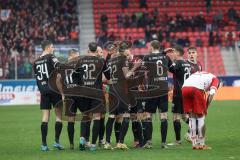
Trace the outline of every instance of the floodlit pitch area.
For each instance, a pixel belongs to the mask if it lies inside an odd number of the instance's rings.
[[[96,152],[84,151],[78,151],[79,126],[80,128],[79,122],[75,122],[75,150],[69,150],[69,145],[66,128],[67,128],[67,124],[65,121],[61,139],[61,143],[65,146],[66,150],[64,151],[59,151],[55,150],[48,152],[41,152],[40,149],[41,138],[40,133],[40,124],[41,116],[39,106],[18,106],[0,107],[0,160],[35,160],[39,159],[50,160],[64,160],[75,159],[88,160],[92,159],[97,160],[106,159],[123,160],[125,159],[132,160],[130,159],[161,160],[236,160],[240,159],[240,140],[239,136],[240,132],[240,120],[239,116],[240,112],[240,101],[223,101],[219,102],[213,102],[210,108],[206,119],[207,129],[207,144],[213,148],[212,150],[197,151],[191,149],[191,144],[183,140],[182,146],[172,147],[168,149],[160,149],[160,132],[158,119],[155,117],[154,124],[153,145],[153,149],[131,149],[127,151],[115,150],[104,150],[100,148]],[[52,111],[52,117],[49,125],[48,144],[52,149],[54,137],[54,114]],[[171,142],[174,141],[174,133],[172,125],[171,114],[169,114],[169,125],[167,142]],[[130,146],[132,145],[133,135],[132,136],[131,125],[126,138],[126,143]],[[187,126],[183,123],[182,134],[182,140],[187,127]],[[112,141],[114,141],[114,136],[112,136]]]

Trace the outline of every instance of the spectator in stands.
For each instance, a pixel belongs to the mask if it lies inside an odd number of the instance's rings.
[[[122,28],[123,27],[123,23],[124,15],[123,13],[119,13],[118,15],[117,13],[117,22],[118,28]]]
[[[153,16],[157,19],[159,16],[159,12],[158,8],[154,8],[153,12],[152,13]]]
[[[189,47],[190,45],[190,41],[188,36],[187,35],[184,39],[184,46],[182,47]]]
[[[182,27],[184,26],[183,22],[184,24],[183,20],[183,16],[181,14],[177,13],[176,16],[176,30],[179,31],[183,31],[184,28]]]
[[[229,47],[234,47],[234,43],[235,33],[234,33],[231,31],[228,32],[227,31],[225,35],[226,39],[226,46]]]
[[[206,6],[206,11],[209,12],[211,7],[211,1],[213,0],[205,0]]]
[[[201,38],[197,37],[196,42],[196,46],[198,47],[202,47],[203,46],[203,42],[202,42]]]
[[[130,17],[127,13],[124,18],[124,28],[129,28],[131,24]]]
[[[217,10],[219,11],[213,16],[213,30],[219,29],[218,28],[220,24],[223,19],[223,14],[221,10]]]
[[[206,18],[206,27],[205,31],[207,32],[212,31],[212,27],[213,19],[212,17],[208,15],[209,16],[206,16],[205,20]]]
[[[99,36],[96,38],[96,42],[101,46],[102,46],[108,41],[108,37],[107,32],[101,32]]]
[[[159,29],[158,34],[158,41],[161,42],[164,40],[164,36],[162,31],[163,30]]]
[[[206,22],[202,12],[197,16],[196,15],[194,22],[195,22],[195,26],[201,31],[205,31],[206,26]]]
[[[192,16],[189,16],[188,19],[187,24],[189,24],[189,28],[190,27],[192,31],[195,31],[194,20]]]
[[[71,32],[69,34],[70,39],[73,41],[77,41],[78,39],[78,28],[76,28],[72,27]]]
[[[14,52],[18,52],[18,59],[21,59],[21,56],[28,56],[33,53],[34,45],[37,44],[44,39],[51,39],[55,43],[63,42],[64,43],[73,41],[71,40],[78,41],[74,37],[75,32],[71,34],[72,28],[77,28],[78,24],[78,21],[76,13],[76,1],[66,1],[62,0],[58,1],[44,1],[44,3],[41,1],[35,1],[25,0],[23,4],[20,0],[15,1],[11,0],[7,1],[3,0],[0,0],[0,4],[4,4],[3,7],[11,10],[10,17],[7,21],[0,20],[0,33],[5,33],[2,35],[0,35],[0,50],[2,50],[4,55],[10,56],[10,54],[16,55]],[[7,61],[1,65],[8,67],[9,74],[8,75],[9,78],[14,78],[13,72],[14,74],[14,64],[10,63],[5,65]],[[25,61],[19,61],[19,66]]]
[[[185,40],[181,37],[177,39],[177,44],[183,46],[185,46]]]
[[[208,42],[209,46],[213,46],[214,44],[214,38],[212,30],[209,34],[209,41]]]
[[[221,36],[219,32],[217,32],[216,34],[215,41],[216,39],[216,44],[220,46],[222,45],[222,43]]]
[[[171,37],[169,42],[171,43],[171,46],[176,46],[177,44],[177,39],[175,35],[172,37]]]
[[[128,8],[129,1],[127,0],[121,0],[121,5],[123,10],[124,9]]]
[[[140,0],[140,8],[146,8],[147,9],[148,8],[147,4],[147,0]]]
[[[126,41],[132,41],[132,37],[130,36],[128,35],[130,34],[125,34],[124,39]]]
[[[131,17],[131,27],[137,27],[137,17],[135,13],[133,13]]]
[[[32,66],[28,59],[29,58],[25,58],[23,65],[24,70],[24,74],[23,78],[31,78],[32,74]]]
[[[240,12],[238,10],[238,18],[236,20],[237,23],[236,30],[240,30]]]
[[[144,24],[143,15],[140,15],[137,21],[137,26],[138,28],[143,27],[144,27]]]
[[[107,29],[108,21],[108,17],[105,12],[104,14],[102,14],[100,18],[101,26],[102,31],[106,31]]]
[[[228,14],[229,19],[234,20],[236,20],[237,16],[237,14],[236,10],[232,7],[230,9],[229,7]]]
[[[148,42],[152,41],[151,40],[151,36],[150,27],[148,25],[145,29],[145,40]]]
[[[109,36],[108,37],[108,41],[115,41],[116,38],[114,32],[111,32]]]

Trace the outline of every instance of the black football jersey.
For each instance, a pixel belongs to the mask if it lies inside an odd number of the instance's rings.
[[[114,94],[116,95],[118,99],[119,99],[126,105],[130,106],[134,106],[135,104],[135,99],[129,91],[129,80],[125,78],[124,71],[123,73],[123,68],[126,67],[129,69],[129,62],[126,56],[122,55],[119,55],[119,56],[112,58],[108,61],[108,66],[110,69],[110,80],[111,86],[113,89]]]
[[[52,54],[47,54],[43,56],[41,56],[33,62],[33,68],[35,75],[36,80],[39,90],[41,93],[45,92],[49,92],[50,90],[48,85],[48,81],[51,74],[54,69],[60,64],[57,58]]]
[[[73,88],[79,85],[82,85],[83,84],[82,79],[82,75],[81,70],[83,73],[83,69],[82,68],[77,70],[76,69],[76,68],[78,61],[79,58],[76,58],[68,62],[61,66],[60,71],[59,71],[62,76],[62,82],[66,87],[67,88]]]
[[[176,60],[169,69],[169,71],[173,73],[173,77],[174,89],[173,94],[176,95],[181,95],[181,89],[185,80],[191,75],[191,66],[187,61],[183,60]]]
[[[148,83],[149,84],[159,84],[159,82],[163,81],[167,81],[168,75],[168,69],[171,65],[172,63],[170,59],[167,55],[160,53],[154,53],[152,54],[151,54],[144,56],[143,61],[144,62],[143,64],[145,67],[147,71]]]
[[[101,58],[94,56],[85,56],[81,58],[78,61],[76,68],[83,68],[84,72],[83,79],[83,85],[88,87],[100,89],[102,88],[102,73],[105,73],[107,70],[107,66],[106,68],[105,62],[103,58]]]
[[[126,56],[123,56],[121,55],[110,59],[108,62],[108,66],[110,70],[110,79],[112,84],[115,84],[120,82],[121,81],[126,81],[126,79],[123,72],[122,68],[127,67],[128,67],[129,63]]]
[[[195,63],[190,62],[192,61],[187,61],[191,66],[191,74],[192,74],[198,71],[202,71],[202,67],[200,63],[199,62]]]

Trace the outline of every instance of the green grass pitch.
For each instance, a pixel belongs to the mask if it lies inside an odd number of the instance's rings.
[[[160,129],[159,122],[156,117],[154,121],[153,149],[131,149],[127,151],[116,150],[110,151],[100,149],[95,152],[85,151],[79,151],[77,147],[79,135],[79,123],[75,123],[75,142],[76,148],[72,151],[68,150],[69,146],[66,128],[67,124],[65,121],[61,139],[61,143],[65,146],[66,150],[64,151],[60,151],[54,150],[46,153],[40,152],[40,144],[41,140],[40,135],[40,127],[41,113],[38,106],[16,106],[0,107],[0,160],[36,160],[40,159],[47,160],[68,160],[72,159],[89,160],[98,160],[105,159],[109,160],[113,159],[115,160],[119,159],[122,160],[126,159],[130,160],[134,159],[138,160],[142,159],[147,160],[213,160],[236,160],[240,159],[240,117],[239,119],[240,111],[240,101],[225,101],[221,102],[213,102],[210,108],[206,119],[207,129],[207,144],[213,148],[212,150],[198,151],[191,149],[191,145],[183,140],[183,145],[176,147],[172,147],[164,150],[160,148]],[[51,148],[54,138],[54,114],[52,111],[52,117],[49,126],[48,143]],[[172,125],[171,114],[169,116],[168,142],[172,142],[174,139],[174,134]],[[131,146],[133,138],[130,125],[130,129],[126,138],[126,143]],[[187,128],[188,127],[183,123],[182,134],[182,139]]]

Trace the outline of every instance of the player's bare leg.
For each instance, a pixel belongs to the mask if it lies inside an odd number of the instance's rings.
[[[56,122],[55,123],[55,142],[53,146],[57,149],[61,150],[65,149],[64,148],[60,143],[59,141],[63,125],[62,124],[62,106],[60,103],[59,105],[55,107]]]
[[[205,116],[199,116],[197,117],[198,123],[198,129],[197,127],[198,131],[197,142],[199,146],[199,149],[210,149],[212,148],[206,145],[205,144],[205,126],[204,128],[205,124]]]
[[[46,141],[48,130],[48,123],[50,115],[50,110],[45,109],[43,110],[42,111],[42,118],[41,129],[42,141],[41,150],[44,151],[49,151],[49,149],[47,145],[47,141]]]
[[[152,148],[152,134],[153,130],[152,123],[152,114],[148,112],[144,112],[142,115],[143,132],[144,138],[144,143],[145,143],[143,147],[148,149]]]
[[[188,127],[188,131],[186,132],[184,137],[186,141],[191,143],[190,129]],[[189,115],[187,114],[182,114],[182,120],[187,124],[188,124],[189,127]]]
[[[93,113],[93,117],[92,118],[93,122],[92,133],[92,143],[90,149],[90,151],[96,151],[96,143],[99,133],[100,129],[100,125],[101,113]]]
[[[162,142],[161,147],[164,148],[168,148],[166,144],[167,132],[168,128],[167,113],[168,112],[164,112],[159,114],[161,122],[161,134]]]
[[[192,143],[192,148],[194,149],[198,149],[197,141],[197,137],[196,133],[197,129],[197,123],[196,125],[197,119],[196,115],[192,114],[190,114],[189,121],[189,126],[190,132]]]

